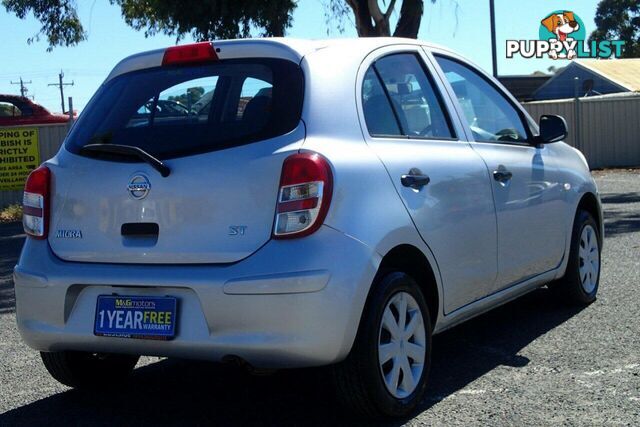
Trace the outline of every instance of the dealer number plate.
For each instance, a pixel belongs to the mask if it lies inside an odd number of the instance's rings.
[[[177,298],[172,297],[121,296],[105,295],[98,296],[94,328],[94,334],[100,336],[146,339],[170,339],[175,336],[176,328]]]

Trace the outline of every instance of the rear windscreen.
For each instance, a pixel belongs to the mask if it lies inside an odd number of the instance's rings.
[[[86,144],[115,144],[139,147],[158,158],[165,159],[227,148],[279,136],[289,132],[299,124],[303,94],[303,75],[296,63],[278,59],[223,60],[214,64],[183,67],[160,67],[123,74],[105,83],[91,100],[67,138],[66,148],[77,155]]]

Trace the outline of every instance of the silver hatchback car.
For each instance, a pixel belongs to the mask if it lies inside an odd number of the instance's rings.
[[[45,366],[57,380],[72,387],[102,387],[122,382],[142,355],[241,362],[259,369],[330,366],[339,399],[368,416],[401,416],[415,409],[426,391],[433,335],[546,284],[569,302],[587,304],[595,300],[599,282],[603,227],[599,195],[583,155],[563,142],[567,126],[561,117],[543,115],[538,126],[498,82],[454,52],[418,41],[386,38],[331,41],[275,39],[205,42],[143,53],[127,58],[115,67],[75,124],[58,154],[29,175],[24,194],[24,227],[29,236],[14,274],[19,332],[28,345],[41,352]]]

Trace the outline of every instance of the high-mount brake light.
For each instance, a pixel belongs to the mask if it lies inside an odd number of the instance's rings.
[[[50,196],[51,174],[50,170],[45,166],[41,166],[31,172],[27,179],[23,195],[23,225],[25,233],[30,236],[37,239],[43,239],[47,238],[50,206]]]
[[[170,47],[165,50],[162,63],[163,66],[170,65],[180,65],[215,61],[219,59],[211,42],[201,42],[190,44]]]
[[[283,165],[278,195],[276,215],[273,233],[273,238],[294,238],[306,236],[316,231],[323,223],[330,205],[333,187],[333,179],[331,169],[325,158],[315,153],[297,153],[286,158]]]

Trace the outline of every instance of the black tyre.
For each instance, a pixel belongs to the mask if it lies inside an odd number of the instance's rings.
[[[383,277],[373,286],[361,320],[359,330],[353,347],[347,359],[332,368],[333,376],[339,400],[351,410],[370,418],[406,416],[414,411],[424,396],[431,359],[431,326],[428,308],[421,290],[411,277],[401,272],[394,272]]]
[[[579,210],[576,215],[573,228],[570,253],[566,271],[563,278],[551,284],[550,288],[568,303],[575,305],[584,305],[592,303],[596,298],[598,292],[601,266],[601,256],[602,238],[599,232],[599,228],[593,217],[587,211]]]
[[[65,385],[76,388],[88,388],[95,389],[108,388],[116,385],[131,374],[139,358],[138,356],[111,354],[99,354],[80,352],[64,351],[62,352],[41,352],[42,359],[46,368],[53,378]]]

